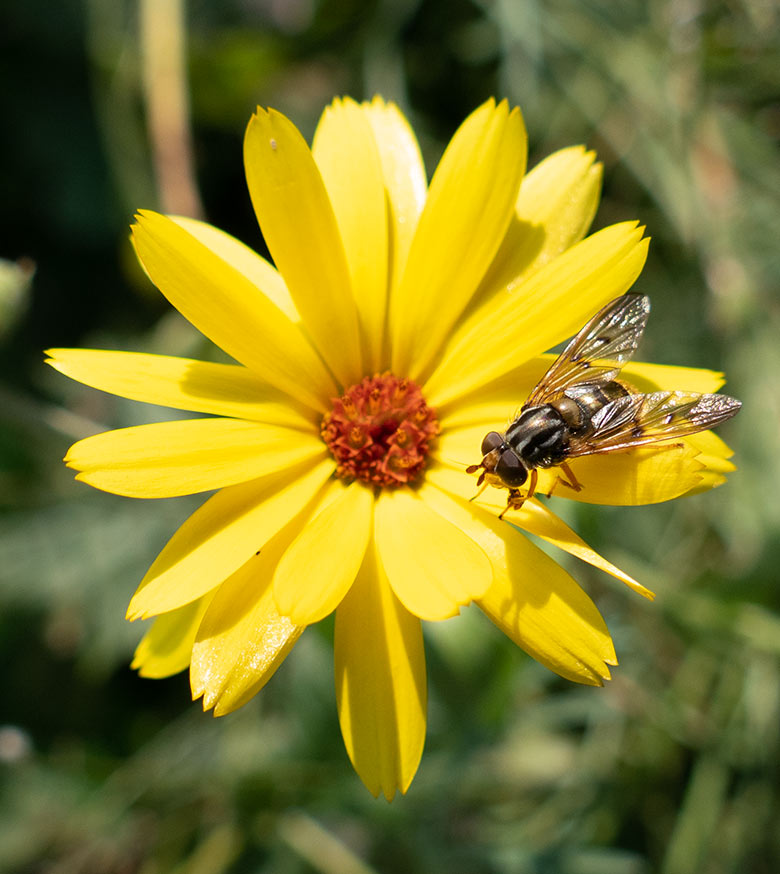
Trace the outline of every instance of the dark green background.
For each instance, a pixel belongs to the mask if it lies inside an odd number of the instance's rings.
[[[557,500],[556,507],[588,541],[659,594],[652,605],[585,565],[565,562],[599,604],[614,635],[621,665],[603,691],[563,682],[519,652],[476,612],[426,629],[430,687],[429,734],[422,765],[409,793],[389,805],[371,798],[349,766],[339,735],[334,702],[329,622],[309,631],[262,695],[235,715],[217,721],[190,702],[186,677],[141,681],[126,667],[142,628],[123,622],[124,607],[150,560],[199,500],[134,501],[101,494],[75,483],[59,461],[70,443],[93,430],[164,419],[168,412],[115,399],[70,383],[42,366],[42,348],[78,344],[202,356],[212,352],[145,281],[130,255],[126,230],[136,207],[161,207],[145,120],[137,4],[128,0],[32,0],[0,6],[0,165],[2,182],[0,388],[0,871],[58,874],[304,874],[439,874],[773,874],[778,868],[780,673],[778,448],[780,345],[779,7],[760,2],[467,2],[463,0],[249,0],[188,4],[186,33],[196,175],[207,219],[263,250],[243,180],[240,140],[256,102],[283,110],[310,137],[323,106],[336,94],[394,98],[414,123],[431,173],[449,136],[469,111],[492,94],[523,106],[532,164],[560,146],[585,142],[605,164],[604,196],[595,226],[638,217],[654,239],[638,289],[653,296],[653,317],[640,356],[650,360],[723,369],[746,408],[721,433],[736,448],[739,471],[716,492],[649,508],[590,508]],[[37,267],[28,289],[15,279]]]

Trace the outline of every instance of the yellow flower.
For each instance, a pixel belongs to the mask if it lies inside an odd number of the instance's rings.
[[[220,489],[177,530],[148,572],[129,605],[128,618],[158,617],[137,649],[134,665],[145,676],[162,677],[189,667],[193,695],[220,716],[241,706],[266,683],[305,628],[335,610],[335,676],[340,725],[352,763],[372,794],[406,791],[420,762],[425,733],[426,685],[421,620],[443,620],[473,600],[509,638],[555,672],[577,682],[600,686],[617,660],[610,636],[593,602],[564,570],[517,529],[524,529],[617,577],[646,596],[651,593],[593,551],[536,497],[499,521],[506,494],[495,489],[470,504],[476,485],[464,467],[478,460],[482,437],[509,420],[550,363],[544,351],[576,332],[596,310],[631,287],[643,267],[648,243],[634,221],[615,225],[585,238],[598,202],[601,172],[592,154],[577,146],[554,154],[525,176],[526,136],[520,112],[489,100],[469,117],[452,138],[429,187],[414,134],[397,108],[379,99],[360,105],[345,98],[325,109],[310,150],[293,124],[279,112],[258,109],[245,134],[245,163],[250,195],[275,267],[230,236],[201,222],[141,211],[133,228],[134,247],[147,274],[177,309],[239,364],[218,364],[154,355],[92,350],[50,350],[50,364],[74,379],[124,397],[210,415],[106,432],[75,443],[65,459],[80,479],[105,491],[141,498],[166,497]],[[666,449],[576,459],[571,466],[584,489],[565,497],[598,503],[633,504],[665,500],[719,483],[730,466],[727,447],[708,431]],[[623,373],[639,387],[715,391],[722,379],[710,371],[632,363]],[[538,491],[543,494],[555,474],[542,470]]]

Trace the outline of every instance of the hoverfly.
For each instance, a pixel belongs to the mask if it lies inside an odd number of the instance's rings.
[[[609,303],[592,318],[569,343],[531,393],[518,415],[504,433],[490,431],[481,442],[482,461],[467,468],[468,474],[483,469],[476,484],[509,489],[508,503],[499,518],[509,509],[519,509],[535,492],[538,468],[559,467],[565,475],[558,478],[562,484],[579,492],[582,488],[566,461],[581,456],[614,452],[682,437],[714,427],[737,413],[742,402],[728,396],[679,391],[659,391],[643,394],[616,379],[623,365],[633,356],[646,326],[651,304],[647,296],[628,292]],[[529,480],[525,495],[519,489]]]

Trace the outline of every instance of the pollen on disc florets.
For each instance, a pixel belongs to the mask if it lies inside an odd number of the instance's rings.
[[[333,400],[333,409],[323,417],[320,431],[324,440],[337,462],[336,475],[350,482],[356,479],[379,486],[398,486],[414,481],[423,470],[431,441],[439,432],[439,425],[434,412],[426,403],[419,386],[412,381],[387,372],[369,377],[352,386],[339,398]]]

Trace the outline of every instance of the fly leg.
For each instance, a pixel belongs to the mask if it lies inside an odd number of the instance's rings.
[[[568,478],[568,481],[560,479],[563,484],[578,492],[582,490],[583,488],[582,484],[578,481],[572,470],[566,462],[563,462],[559,465]]]
[[[548,498],[552,495],[559,483],[564,486],[572,489],[577,492],[581,491],[584,487],[579,482],[570,467],[566,462],[562,462],[558,465],[565,474],[567,479],[560,475],[557,476],[552,486],[547,494]]]
[[[520,489],[514,488],[510,488],[506,507],[501,513],[498,518],[503,519],[504,514],[510,509],[516,510],[521,508],[524,503],[534,495],[536,487],[538,475],[536,469],[532,469],[530,472],[528,488],[525,494],[521,493]]]
[[[475,500],[488,488],[489,483],[486,482],[481,485],[476,494],[469,499],[469,503]],[[484,478],[484,473],[478,482],[478,487],[481,483]]]

